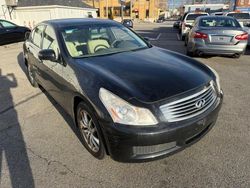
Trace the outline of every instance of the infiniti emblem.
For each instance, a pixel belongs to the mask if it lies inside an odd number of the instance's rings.
[[[204,100],[206,99],[201,99],[195,103],[195,106],[199,109],[205,106],[206,101]]]

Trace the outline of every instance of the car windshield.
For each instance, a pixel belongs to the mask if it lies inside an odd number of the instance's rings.
[[[205,16],[208,14],[189,14],[186,19],[187,20],[194,20],[198,17],[201,16]]]
[[[133,51],[148,48],[148,44],[146,43],[138,36],[133,32],[127,28],[121,25],[114,25],[116,24],[111,25],[105,24],[107,25],[96,25],[92,24],[92,25],[75,26],[63,28],[61,31],[65,44],[69,53],[73,57],[88,57],[106,55],[124,52],[129,51]]]
[[[235,19],[223,17],[208,17],[200,19],[199,25],[202,27],[240,27],[240,25]]]
[[[227,16],[233,17],[237,19],[250,19],[250,14],[248,13],[229,13]]]

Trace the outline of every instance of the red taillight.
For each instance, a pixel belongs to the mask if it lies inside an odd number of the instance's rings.
[[[199,32],[195,32],[194,34],[194,38],[201,39],[207,39],[208,37],[208,35],[204,33]]]
[[[240,40],[248,40],[248,33],[243,33],[245,34],[237,35],[235,38],[235,39]]]

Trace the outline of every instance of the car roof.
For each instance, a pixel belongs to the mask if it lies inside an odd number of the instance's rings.
[[[231,19],[236,19],[233,17],[224,16],[220,16],[212,15],[213,16],[209,15],[210,16],[201,16],[196,19],[209,18],[219,18],[222,19],[220,18]]]
[[[102,19],[88,18],[69,18],[67,19],[54,19],[42,22],[42,23],[51,25],[55,27],[64,27],[78,25],[84,25],[84,24],[88,25],[101,24],[119,24],[118,22],[106,19]]]
[[[194,12],[189,12],[186,14],[209,14],[207,12],[199,11],[198,12],[192,11]]]
[[[250,14],[249,12],[239,12],[235,11],[237,12],[234,11],[232,12],[227,12],[224,14]]]

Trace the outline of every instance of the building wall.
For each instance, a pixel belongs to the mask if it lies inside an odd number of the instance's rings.
[[[132,0],[132,10],[130,10],[130,0],[126,0],[124,4],[124,13],[125,17],[131,17],[134,19],[139,18],[137,19],[143,20],[147,19],[152,20],[156,20],[159,16],[160,10],[165,11],[167,8],[167,0]],[[99,8],[99,12],[100,18],[108,18],[115,19],[121,17],[120,11],[121,7],[120,0],[104,0],[94,1],[94,4],[92,0],[85,0],[84,2],[92,6],[95,5],[95,8]],[[108,5],[108,16],[106,13],[106,8]]]
[[[34,6],[32,7],[18,7],[14,9],[11,15],[13,19],[7,19],[19,25],[26,26],[32,29],[34,26],[43,21],[52,19],[73,18],[87,18],[90,12],[95,19],[97,15],[96,9],[80,8],[71,7],[57,6]]]

